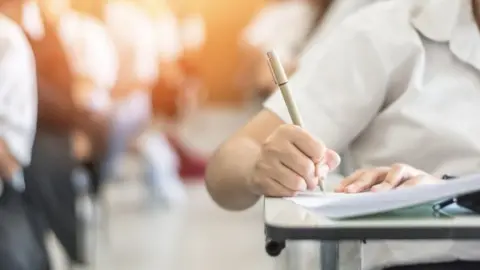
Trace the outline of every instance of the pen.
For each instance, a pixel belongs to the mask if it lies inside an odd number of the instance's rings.
[[[434,204],[433,208],[435,211],[439,211],[448,206],[452,204],[456,203],[456,198],[451,198],[446,200],[438,202],[439,203]]]
[[[301,117],[297,106],[293,98],[292,93],[289,87],[288,80],[286,73],[282,65],[278,56],[274,51],[269,51],[267,55],[269,65],[275,84],[279,87],[293,124],[303,128],[303,121]],[[320,190],[324,191],[323,181],[320,181],[319,184]]]

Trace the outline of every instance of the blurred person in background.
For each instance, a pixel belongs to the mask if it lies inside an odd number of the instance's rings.
[[[51,228],[61,242],[70,258],[76,262],[84,262],[83,252],[80,248],[77,232],[78,216],[75,208],[77,191],[74,185],[72,176],[82,162],[75,150],[79,142],[77,134],[82,134],[81,145],[85,140],[100,153],[105,147],[107,126],[98,112],[79,105],[74,99],[76,81],[65,45],[59,33],[60,19],[56,10],[61,2],[39,0],[37,1],[28,1],[23,5],[17,5],[18,15],[16,20],[23,28],[28,37],[35,56],[38,97],[39,101],[37,131],[33,147],[31,165],[25,170],[26,192],[28,196],[37,209],[38,215],[37,225],[44,231]]]
[[[1,200],[0,211],[2,219],[0,223],[0,264],[2,269],[37,270],[48,270],[48,255],[41,230],[37,230],[36,222],[35,209],[23,195],[25,186],[23,174],[23,168],[29,166],[31,159],[31,152],[36,129],[37,111],[37,93],[34,56],[31,48],[21,28],[12,19],[18,20],[21,13],[19,7],[23,1],[0,0],[0,116],[1,120],[0,135],[0,194]]]
[[[102,18],[95,13],[96,9],[101,7],[101,1],[94,1],[98,4],[93,7],[91,1],[67,0],[38,0],[40,4],[48,13],[49,17],[57,21],[57,31],[65,50],[69,66],[72,68],[73,76],[72,98],[76,105],[83,110],[87,111],[106,127],[107,120],[110,112],[110,93],[116,81],[118,66],[115,48],[101,20]],[[81,131],[77,129],[73,138],[74,153],[77,159],[86,165],[93,182],[92,188],[97,189],[99,180],[94,177],[99,173],[96,167],[105,153],[105,146],[93,145],[91,140]],[[84,177],[75,177],[75,181],[84,180]],[[29,5],[27,9],[34,9],[35,5]],[[29,15],[34,17],[34,12]],[[41,27],[38,32],[42,33]]]
[[[147,12],[142,7],[142,1],[114,0],[109,0],[105,8],[105,21],[109,32],[114,42],[119,58],[119,68],[118,79],[112,93],[113,106],[112,119],[112,134],[106,172],[110,173],[118,156],[126,151],[129,145],[138,150],[142,156],[145,166],[147,186],[153,200],[159,200],[171,205],[184,202],[186,195],[178,173],[178,158],[165,136],[162,132],[150,128],[152,123],[152,110],[151,91],[159,73],[159,53],[154,22]]]
[[[314,44],[304,56],[304,60],[290,82],[300,111],[304,118],[307,130],[291,125],[288,112],[280,92],[276,92],[265,104],[265,109],[247,125],[218,149],[209,166],[207,174],[207,186],[212,196],[221,206],[233,210],[243,210],[255,204],[262,195],[278,197],[294,196],[300,191],[314,189],[340,162],[337,152],[348,151],[354,169],[358,169],[339,184],[336,191],[345,193],[378,192],[424,184],[441,184],[443,174],[466,175],[478,172],[480,127],[475,117],[479,107],[480,63],[479,56],[480,1],[436,0],[432,1],[387,1],[366,7],[345,20],[329,34],[321,44]],[[370,241],[362,245],[362,269],[414,270],[421,269],[480,269],[479,241],[451,241]]]
[[[194,113],[203,99],[200,94],[199,74],[194,64],[195,55],[203,41],[201,36],[203,31],[201,26],[191,26],[187,24],[195,24],[195,22],[183,22],[182,18],[177,15],[171,7],[171,1],[142,0],[146,7],[154,6],[158,12],[151,14],[154,21],[159,55],[159,62],[160,72],[153,88],[152,99],[154,113],[167,137],[179,158],[179,172],[183,180],[197,180],[203,178],[206,165],[206,158],[200,155],[186,145],[179,137],[178,129],[183,119]],[[184,28],[196,28],[190,30]]]

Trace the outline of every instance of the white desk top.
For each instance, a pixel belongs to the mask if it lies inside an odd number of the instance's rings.
[[[389,217],[385,218],[378,217],[350,220],[332,220],[308,210],[288,200],[277,198],[264,198],[264,220],[266,225],[276,227],[289,229],[300,228],[316,228],[320,229],[343,228],[347,229],[350,228],[404,228],[420,227],[429,228],[435,227],[440,228],[445,227],[456,228],[454,227],[462,228],[469,227],[473,228],[478,227],[480,231],[480,215],[470,215],[455,217],[435,218],[432,214],[432,217],[417,217],[393,218]]]

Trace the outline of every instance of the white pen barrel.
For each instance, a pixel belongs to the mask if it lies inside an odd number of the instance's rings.
[[[288,85],[288,80],[287,76],[278,56],[274,51],[267,52],[268,61],[270,68],[276,84],[279,86],[290,116],[292,120],[293,124],[298,126],[303,127],[303,122],[298,109],[293,99],[292,94]]]

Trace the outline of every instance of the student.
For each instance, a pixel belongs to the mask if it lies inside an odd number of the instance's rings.
[[[35,229],[35,219],[27,202],[21,198],[24,190],[23,167],[28,166],[31,160],[31,150],[36,128],[37,102],[35,65],[33,53],[21,28],[6,16],[16,17],[13,1],[0,1],[0,115],[1,119],[0,136],[0,196],[1,200],[0,211],[2,218],[0,222],[0,264],[2,269],[17,269],[48,270],[48,255],[41,235]]]
[[[96,113],[77,105],[73,98],[74,90],[74,73],[71,69],[65,47],[58,33],[59,22],[57,17],[53,16],[47,2],[39,0],[38,5],[28,0],[27,7],[20,2],[15,8],[19,15],[16,19],[23,27],[34,53],[35,57],[38,98],[39,102],[38,109],[37,130],[32,151],[32,161],[29,167],[25,169],[26,195],[35,207],[38,214],[38,224],[42,231],[53,230],[69,256],[74,262],[84,262],[77,236],[77,213],[75,208],[76,190],[72,180],[72,175],[81,162],[73,155],[74,149],[73,135],[77,132],[83,133],[96,149],[101,149],[105,143],[106,125],[99,120]]]
[[[76,0],[62,12],[59,16],[59,31],[68,51],[70,61],[74,69],[76,77],[75,97],[79,105],[98,112],[106,116],[110,109],[110,105],[111,91],[114,86],[117,79],[118,63],[117,55],[114,44],[100,18],[95,17],[90,10],[81,7],[87,2]]]
[[[232,210],[242,210],[254,205],[262,195],[291,196],[299,191],[315,187],[339,162],[337,152],[348,153],[347,158],[355,169],[370,168],[347,177],[337,191],[341,192],[378,191],[409,185],[439,183],[438,177],[444,174],[461,175],[478,171],[480,127],[474,116],[480,112],[480,59],[479,2],[463,0],[436,0],[432,1],[387,1],[370,6],[349,17],[328,35],[322,44],[312,47],[304,56],[299,69],[290,82],[307,129],[288,125],[289,117],[280,93],[276,92],[265,104],[265,109],[241,130],[219,148],[210,162],[207,172],[207,187],[212,197],[219,205]],[[472,241],[370,241],[362,247],[362,269],[444,269],[480,269],[479,243]],[[399,161],[410,165],[391,165]]]
[[[37,99],[35,77],[35,64],[32,51],[25,36],[24,36],[21,28],[2,14],[0,18],[2,32],[0,51],[2,55],[0,59],[0,69],[1,73],[0,88],[0,95],[2,124],[0,140],[0,179],[11,179],[21,168],[30,164],[31,154],[31,149],[36,128],[37,103]],[[4,6],[0,6],[0,11],[3,11]],[[0,1],[0,5],[4,5],[4,1]]]
[[[97,121],[105,121],[110,109],[110,92],[115,84],[118,66],[115,48],[106,30],[100,20],[90,15],[84,10],[82,10],[87,2],[83,0],[81,5],[76,1],[63,1],[41,0],[40,4],[44,6],[49,12],[49,17],[58,21],[58,33],[65,48],[70,66],[72,67],[74,79],[72,93],[74,102],[80,107],[96,115]],[[77,132],[75,136],[75,142],[74,146],[76,157],[83,162],[93,158],[92,147],[95,148],[84,134]],[[33,2],[25,8],[32,9],[36,9]],[[41,33],[44,30],[38,29]]]
[[[206,159],[185,145],[178,134],[179,123],[194,113],[200,101],[200,84],[198,80],[198,72],[192,63],[192,57],[203,43],[202,37],[203,33],[202,27],[193,19],[183,22],[171,8],[168,1],[162,1],[162,6],[157,14],[152,14],[155,24],[160,72],[152,91],[153,114],[158,118],[163,131],[165,132],[170,144],[177,154],[179,161],[179,173],[183,181],[203,179],[206,165]],[[154,5],[159,5],[159,1],[154,1]]]

